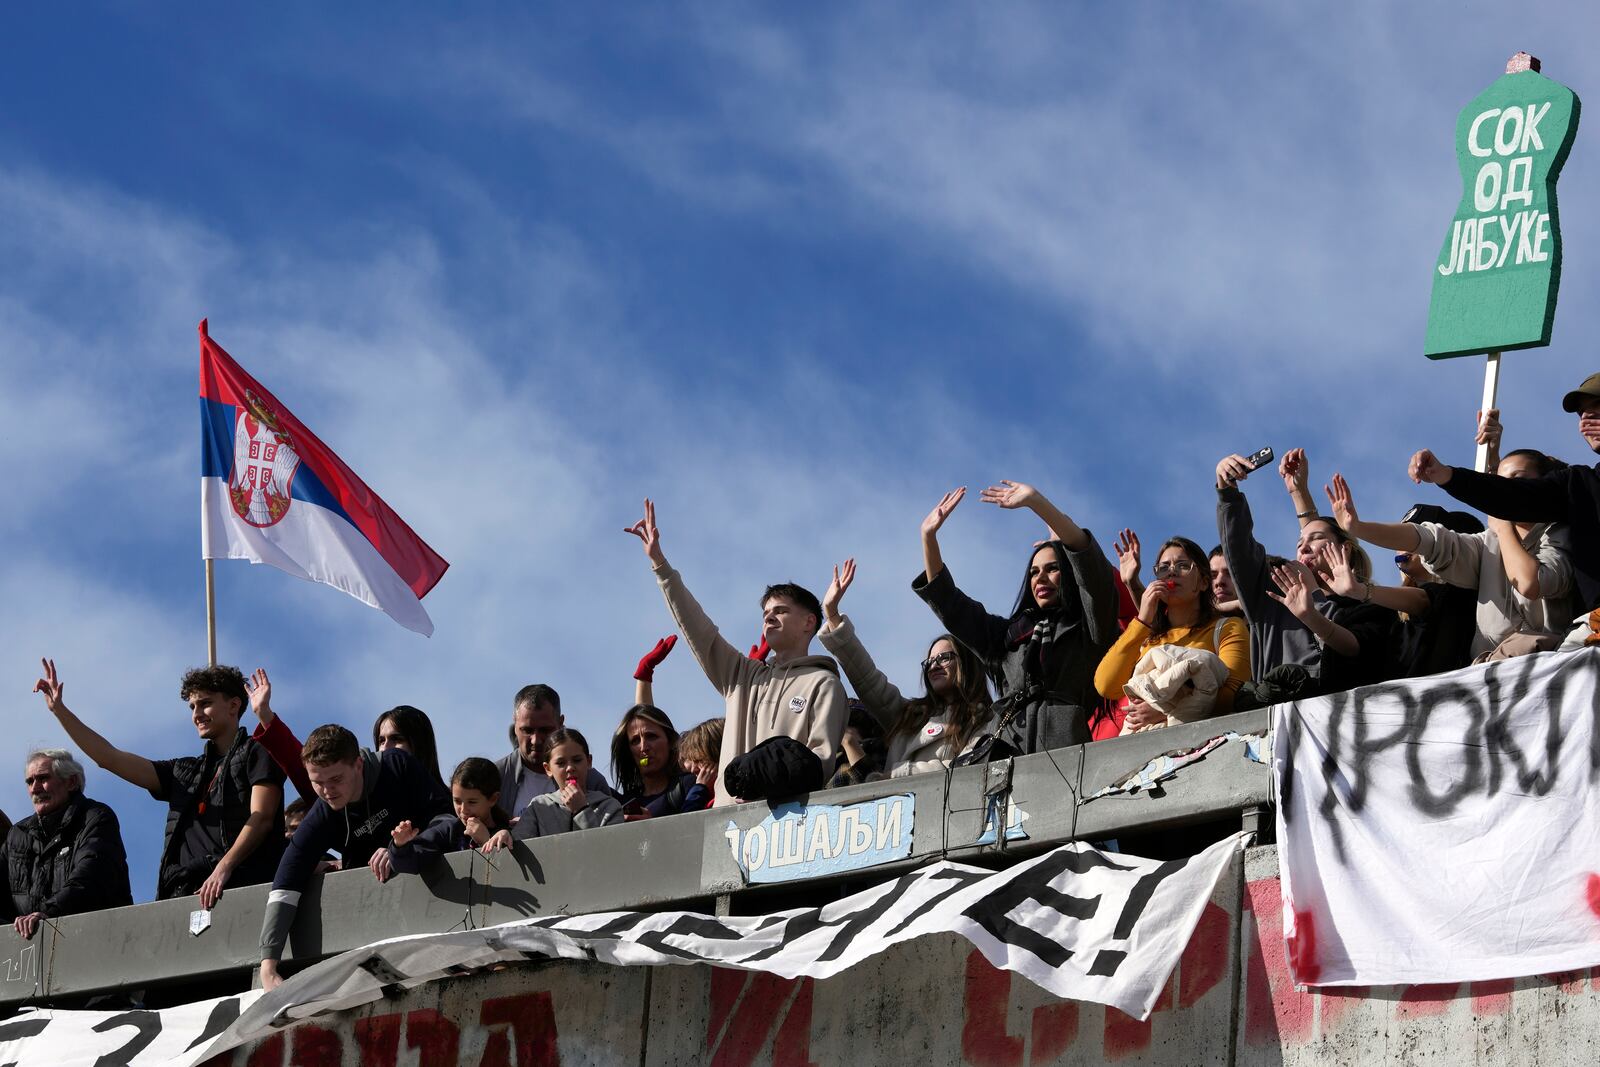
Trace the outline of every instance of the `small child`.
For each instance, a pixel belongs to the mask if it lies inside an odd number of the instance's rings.
[[[563,728],[555,731],[549,739],[544,772],[554,781],[562,784],[558,791],[537,796],[530,802],[511,833],[518,840],[575,830],[590,829],[623,821],[622,808],[618,800],[607,792],[598,791],[586,792],[582,783],[586,782],[592,761],[587,741],[577,729]]]
[[[679,763],[685,771],[696,776],[697,783],[706,787],[713,797],[718,786],[718,772],[725,722],[723,716],[701,722],[681,735],[678,748]]]
[[[498,769],[492,761],[479,757],[469,757],[461,762],[452,774],[450,788],[456,817],[438,817],[420,831],[408,821],[401,822],[392,830],[390,851],[393,869],[400,873],[419,873],[422,866],[445,853],[478,847],[485,855],[511,845],[510,819],[498,806],[501,781]]]

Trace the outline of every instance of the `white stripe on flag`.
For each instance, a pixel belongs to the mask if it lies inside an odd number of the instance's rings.
[[[364,535],[341,516],[302,499],[296,499],[280,521],[269,528],[259,528],[244,522],[231,507],[225,482],[220,478],[202,478],[202,559],[240,559],[267,564],[296,577],[332,586],[384,612],[405,628],[430,637],[434,627],[421,602]]]

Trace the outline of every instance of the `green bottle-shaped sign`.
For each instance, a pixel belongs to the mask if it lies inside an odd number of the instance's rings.
[[[1575,93],[1538,72],[1537,61],[1519,52],[1502,75],[1459,114],[1455,145],[1462,176],[1463,194],[1434,268],[1425,352],[1432,359],[1547,345],[1550,339],[1560,275],[1561,256],[1555,184],[1577,132],[1580,105]]]

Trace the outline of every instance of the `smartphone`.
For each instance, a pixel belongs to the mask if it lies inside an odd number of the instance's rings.
[[[1247,456],[1246,461],[1252,471],[1258,470],[1272,462],[1274,458],[1274,453],[1271,447],[1267,446]]]

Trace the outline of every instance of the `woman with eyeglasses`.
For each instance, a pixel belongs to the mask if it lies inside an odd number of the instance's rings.
[[[1095,674],[1095,687],[1104,698],[1120,698],[1144,652],[1159,645],[1177,645],[1216,653],[1228,670],[1228,678],[1219,689],[1215,711],[1219,714],[1231,710],[1235,694],[1250,677],[1250,639],[1245,621],[1216,614],[1208,556],[1198,544],[1184,537],[1172,537],[1161,546],[1153,569],[1154,579],[1142,592],[1138,614],[1100,662]],[[1152,708],[1136,707],[1127,711],[1127,725],[1135,728],[1166,725],[1166,717]]]
[[[921,664],[924,695],[908,699],[877,667],[855,633],[851,620],[839,613],[839,603],[855,577],[853,558],[836,567],[823,601],[824,621],[819,637],[824,648],[837,659],[866,710],[884,728],[887,747],[884,768],[890,778],[943,769],[991,726],[992,708],[983,666],[978,657],[946,633],[935,639]]]

